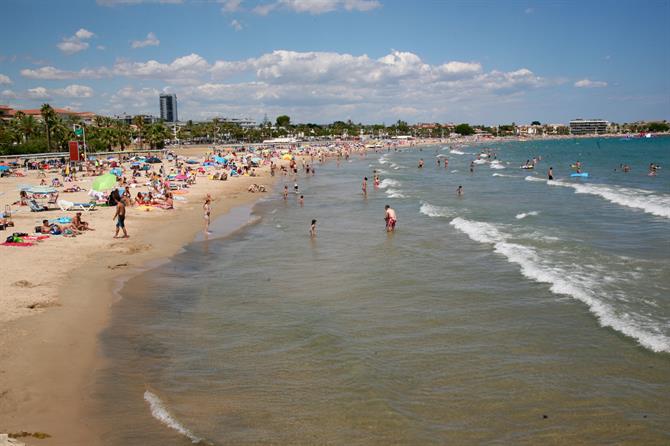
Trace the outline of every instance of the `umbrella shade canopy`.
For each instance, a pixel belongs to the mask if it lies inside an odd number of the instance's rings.
[[[58,192],[55,188],[47,186],[33,186],[27,185],[29,186],[22,186],[21,185],[20,190],[25,191],[32,194],[48,194]]]
[[[117,181],[117,177],[111,173],[107,173],[97,177],[93,182],[91,188],[97,191],[103,191],[111,189],[115,187]]]
[[[288,154],[286,154],[282,156],[282,159],[285,160],[291,160],[293,159],[292,155]]]
[[[110,170],[110,174],[112,174],[118,177],[122,176],[123,173],[121,169],[119,168],[114,168]]]
[[[255,164],[258,164],[262,162],[262,159],[257,157],[255,157],[251,159],[251,162]]]

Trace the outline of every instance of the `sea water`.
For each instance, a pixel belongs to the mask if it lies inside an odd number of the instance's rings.
[[[100,343],[109,364],[97,375],[98,417],[108,444],[334,444],[338,445],[513,444],[668,444],[670,435],[670,138],[624,140],[596,138],[485,145],[497,153],[469,168],[482,146],[434,147],[380,153],[317,165],[317,175],[297,178],[305,207],[292,195],[285,202],[278,193],[283,184],[253,209],[253,221],[229,236],[195,241],[168,263],[128,281]],[[399,214],[396,233],[385,233],[383,216],[386,203]],[[577,160],[589,178],[569,177]],[[248,210],[221,218],[246,223]],[[519,167],[533,157],[542,157],[533,171]],[[317,238],[308,237],[311,219],[317,219]],[[651,162],[661,165],[656,177],[646,175]],[[369,177],[367,199],[360,190],[363,176]],[[375,169],[383,179],[378,189],[371,185]],[[547,181],[547,168],[553,167],[555,180]],[[619,170],[621,163],[632,166],[628,174]],[[282,179],[291,189],[293,177]]]

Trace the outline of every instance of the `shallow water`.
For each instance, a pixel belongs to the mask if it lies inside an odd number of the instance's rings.
[[[225,228],[215,229],[215,239],[195,241],[168,263],[128,281],[101,342],[110,366],[100,372],[96,387],[101,403],[97,416],[104,420],[107,444],[190,444],[195,438],[211,444],[498,444],[579,443],[662,444],[670,441],[670,248],[669,235],[670,171],[646,177],[648,162],[670,166],[670,139],[624,141],[598,139],[496,144],[498,162],[477,163],[473,175],[468,171],[478,147],[438,148],[376,155],[317,166],[317,176],[297,180],[306,200],[303,208],[292,195],[286,203],[275,195],[253,208],[258,221],[223,239]],[[383,186],[362,198],[359,183],[375,169],[382,169]],[[384,232],[383,207],[388,202],[398,211],[399,225],[395,235]],[[587,179],[571,180],[569,164],[579,159],[591,176]],[[518,169],[525,160],[536,155],[543,157],[535,172]],[[246,211],[238,211],[218,224],[247,221]],[[318,238],[310,240],[308,232],[311,219],[318,218]],[[449,170],[434,164],[438,153],[449,157]],[[554,167],[556,182],[544,181],[547,166]],[[634,169],[627,174],[612,171],[622,162]],[[464,197],[455,196],[457,185],[464,186]],[[420,157],[427,162],[422,170],[416,168]]]

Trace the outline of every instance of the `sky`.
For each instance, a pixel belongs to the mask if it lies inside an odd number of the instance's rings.
[[[4,37],[0,41],[0,103],[17,108],[38,108],[42,103],[112,116],[125,113],[159,115],[159,93],[176,93],[180,120],[204,120],[216,117],[263,119],[285,114],[294,122],[325,124],[342,119],[365,123],[424,122],[489,124],[514,123],[564,123],[575,118],[600,118],[616,122],[670,119],[670,0],[529,1],[499,0],[174,0],[2,0],[0,14]]]

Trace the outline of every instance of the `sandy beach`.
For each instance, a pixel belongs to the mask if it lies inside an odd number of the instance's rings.
[[[223,181],[212,181],[203,175],[189,188],[184,201],[176,201],[173,211],[154,208],[148,211],[130,207],[127,214],[128,239],[114,239],[113,207],[101,208],[84,213],[83,219],[94,229],[72,238],[52,237],[30,247],[3,247],[0,262],[7,279],[3,280],[0,304],[1,339],[0,346],[0,432],[47,433],[51,438],[36,440],[29,436],[18,439],[29,444],[96,444],[97,439],[87,422],[86,413],[90,380],[99,360],[97,353],[97,335],[104,327],[115,299],[114,291],[125,277],[130,277],[157,260],[170,257],[203,230],[202,205],[205,195],[212,194],[212,219],[217,218],[237,206],[255,201],[267,194],[246,191],[252,183],[273,184],[267,168],[259,169],[260,177],[238,177]],[[41,219],[75,215],[73,211],[63,212],[59,209],[42,213],[30,212],[27,206],[12,206],[14,226],[3,232],[3,237],[14,232],[32,232]],[[37,173],[32,170],[27,177],[3,178],[0,184],[0,205],[4,208],[18,199],[18,184],[38,184]],[[60,196],[70,201],[89,201],[85,191]],[[208,148],[191,148],[178,151],[179,155],[201,156]],[[83,188],[89,188],[92,178],[86,177],[78,183]]]

